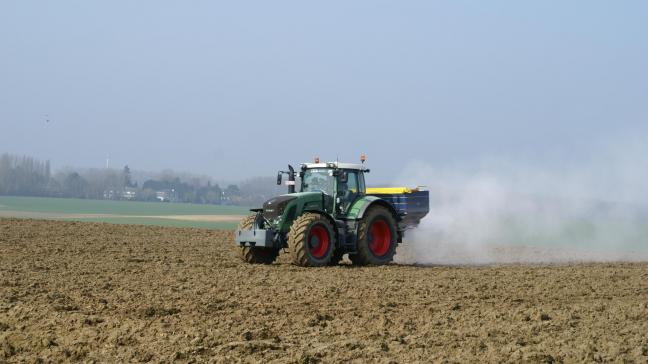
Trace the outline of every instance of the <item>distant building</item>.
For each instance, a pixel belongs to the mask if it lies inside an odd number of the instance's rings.
[[[137,195],[137,189],[132,187],[125,187],[121,194],[121,198],[127,200],[132,200],[136,199]]]
[[[160,201],[161,202],[166,202],[170,201],[169,194],[167,191],[156,191],[156,199]]]
[[[176,196],[175,189],[164,189],[166,190],[162,190],[156,191],[156,199],[160,201],[161,202],[176,202],[177,200]]]
[[[113,190],[105,190],[103,193],[103,198],[105,199],[112,200],[116,199],[117,195],[117,193]]]
[[[133,200],[137,198],[138,191],[137,188],[131,187],[126,187],[122,190],[105,190],[103,193],[103,198],[110,200]]]

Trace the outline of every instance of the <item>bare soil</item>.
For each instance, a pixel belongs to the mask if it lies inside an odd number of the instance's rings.
[[[93,362],[305,362],[503,362],[648,361],[648,263],[556,265],[440,266],[425,267],[396,265],[357,268],[347,265],[320,269],[289,266],[285,256],[271,266],[252,266],[240,262],[229,231],[11,219],[0,219],[0,362],[74,361]]]

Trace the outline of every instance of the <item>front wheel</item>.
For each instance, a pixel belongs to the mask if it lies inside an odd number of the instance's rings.
[[[288,234],[288,243],[292,258],[293,264],[300,266],[309,266],[318,267],[328,265],[331,261],[335,248],[335,237],[333,227],[327,218],[317,213],[305,213],[294,221]]]
[[[385,207],[379,206],[373,206],[367,213],[360,222],[357,243],[357,253],[350,256],[351,261],[357,265],[382,265],[390,263],[393,259],[398,241],[398,235],[395,218]]]

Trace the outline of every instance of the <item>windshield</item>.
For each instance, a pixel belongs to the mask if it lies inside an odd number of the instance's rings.
[[[319,192],[321,191],[331,196],[333,195],[333,191],[335,179],[332,169],[307,169],[304,173],[302,181],[302,192]]]

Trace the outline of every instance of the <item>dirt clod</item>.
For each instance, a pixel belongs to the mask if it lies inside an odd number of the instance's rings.
[[[541,313],[540,316],[540,320],[543,321],[547,321],[551,320],[551,317],[547,314],[545,313]]]
[[[142,316],[147,318],[156,317],[168,316],[169,315],[174,315],[181,312],[179,308],[174,308],[154,307],[150,306],[142,310]]]
[[[249,341],[253,339],[253,333],[249,331],[245,331],[242,335],[243,340]]]

